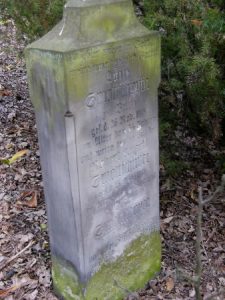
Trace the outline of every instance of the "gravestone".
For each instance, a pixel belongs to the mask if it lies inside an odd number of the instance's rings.
[[[144,286],[160,269],[161,251],[159,231],[159,191],[158,110],[157,91],[160,79],[160,39],[158,33],[149,31],[139,23],[135,16],[132,0],[70,0],[65,6],[63,20],[50,32],[42,38],[26,48],[26,56],[31,98],[35,108],[40,147],[52,258],[52,273],[55,292],[63,299],[122,299],[128,291],[133,291]]]

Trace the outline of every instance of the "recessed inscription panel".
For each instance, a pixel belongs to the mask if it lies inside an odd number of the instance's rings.
[[[101,262],[105,260],[110,261],[121,255],[127,244],[141,234],[149,232],[158,225],[158,129],[156,88],[152,89],[153,75],[150,70],[146,71],[143,66],[150,58],[142,45],[141,55],[136,49],[139,44],[130,47],[109,49],[110,61],[99,61],[91,67],[84,64],[81,68],[70,70],[69,77],[74,78],[83,78],[89,84],[85,88],[83,101],[78,102],[70,101],[69,110],[74,114],[74,131],[77,153],[77,169],[79,180],[79,189],[81,214],[79,222],[82,228],[83,244],[83,268],[86,274],[90,275],[97,270]],[[99,56],[93,49],[93,55]]]

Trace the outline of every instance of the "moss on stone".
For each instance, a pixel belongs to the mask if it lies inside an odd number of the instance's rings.
[[[104,263],[100,268],[93,276],[87,284],[85,290],[85,296],[82,295],[82,286],[79,282],[77,276],[72,268],[67,267],[56,260],[53,261],[53,281],[56,292],[66,300],[78,299],[93,300],[121,300],[125,296],[127,291],[134,291],[145,286],[149,279],[159,272],[161,261],[161,242],[159,232],[154,232],[149,235],[143,235],[135,240],[127,247],[122,256],[118,257],[116,261],[108,263]]]
[[[66,79],[66,89],[68,90],[69,102],[78,102],[84,100],[88,95],[90,91],[90,82],[95,79],[94,73],[90,75],[91,71],[87,72],[85,68],[92,70],[90,68],[98,65],[109,64],[108,71],[118,60],[118,58],[124,57],[124,61],[128,62],[130,67],[135,74],[138,64],[139,64],[142,70],[142,73],[149,77],[152,88],[157,88],[160,80],[160,39],[158,35],[151,36],[151,44],[148,40],[140,38],[133,39],[132,42],[128,40],[124,43],[124,53],[121,53],[121,42],[117,42],[106,44],[89,49],[82,49],[65,55],[65,73],[67,74]],[[129,61],[129,55],[133,55],[136,54],[137,58],[135,61]],[[119,49],[117,54],[115,49]],[[156,52],[154,48],[156,48],[158,52]],[[127,50],[129,46],[130,50]],[[113,49],[110,52],[109,49]]]
[[[86,289],[85,299],[90,300],[96,299],[103,300],[118,300],[123,298],[125,291],[134,291],[145,286],[149,279],[159,272],[161,261],[161,242],[159,233],[155,232],[150,235],[144,235],[133,241],[127,248],[122,256],[121,256],[114,262],[102,265],[100,269],[91,279]]]
[[[82,286],[80,285],[78,277],[76,273],[73,269],[72,267],[53,256],[52,261],[52,274],[54,289],[57,295],[58,295],[64,299],[69,300],[79,300],[84,299],[82,295]]]

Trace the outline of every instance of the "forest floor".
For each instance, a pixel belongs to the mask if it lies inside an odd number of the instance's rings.
[[[47,220],[44,199],[34,112],[29,97],[23,52],[26,41],[24,37],[17,39],[17,34],[12,21],[4,22],[0,20],[0,157],[5,158],[11,157],[20,150],[29,149],[26,154],[10,166],[4,164],[0,164],[0,299],[19,300],[46,299],[50,300],[57,299],[53,294],[50,270],[51,265],[47,227]],[[124,295],[125,299],[195,299],[195,292],[193,286],[178,274],[177,269],[181,268],[191,276],[195,269],[195,259],[196,224],[198,209],[198,187],[202,185],[205,198],[211,194],[219,184],[221,175],[216,165],[215,154],[218,151],[214,144],[199,137],[190,136],[183,128],[178,128],[173,137],[168,139],[168,144],[176,145],[177,155],[180,159],[189,163],[190,167],[177,178],[167,176],[163,165],[161,165],[161,231],[163,248],[162,269],[158,277],[146,283],[146,288],[137,293],[129,295]],[[224,194],[205,206],[203,213],[203,240],[202,247],[203,257],[202,292],[204,299],[224,299],[225,279],[225,211]]]

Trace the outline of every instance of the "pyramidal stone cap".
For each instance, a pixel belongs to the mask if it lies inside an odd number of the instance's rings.
[[[66,52],[78,49],[92,46],[100,44],[103,42],[112,42],[124,39],[124,36],[130,38],[138,36],[149,35],[150,33],[138,20],[135,15],[133,5],[131,0],[85,0],[87,1],[79,0],[71,0],[66,3],[64,9],[63,20],[42,38],[28,46],[27,49],[32,48],[50,50],[48,51]],[[158,35],[158,32],[151,31],[151,35]]]
[[[71,300],[121,300],[125,295],[124,291],[134,291],[144,286],[160,270],[161,254],[159,211],[158,93],[160,78],[160,38],[157,32],[149,31],[137,21],[131,0],[71,0],[65,5],[63,19],[47,34],[27,47],[25,51],[29,83],[30,96],[35,109],[48,220],[52,262],[52,273],[54,289],[60,299]]]

